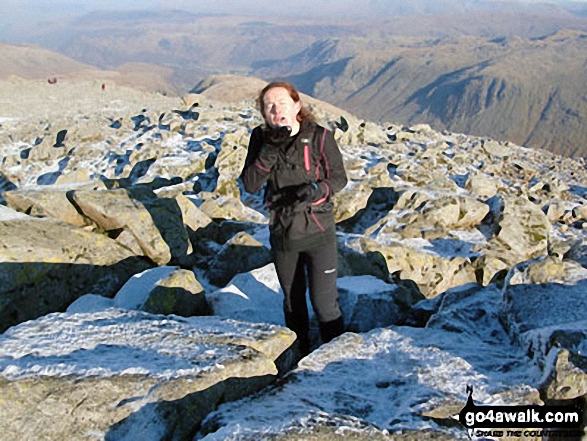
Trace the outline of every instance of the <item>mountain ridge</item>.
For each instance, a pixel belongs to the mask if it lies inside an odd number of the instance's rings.
[[[529,40],[517,37],[491,40],[475,37],[445,38],[417,47],[411,45],[404,47],[397,46],[386,51],[364,51],[357,55],[322,64],[304,73],[289,77],[301,90],[319,98],[328,98],[333,104],[343,107],[364,118],[377,121],[400,120],[408,124],[428,123],[438,130],[448,130],[512,141],[522,145],[550,150],[569,156],[585,155],[581,140],[587,136],[583,122],[587,115],[587,78],[584,74],[587,53],[583,48],[587,34],[581,31],[565,30],[541,39]]]
[[[462,15],[385,16],[376,21],[308,19],[287,20],[265,17],[194,14],[177,11],[144,14],[139,12],[122,14],[115,24],[108,20],[113,14],[97,14],[91,24],[83,18],[48,35],[42,43],[72,57],[71,69],[80,77],[105,79],[143,89],[183,95],[211,75],[246,75],[266,80],[289,79],[302,91],[364,118],[382,122],[393,120],[408,124],[428,123],[437,130],[447,129],[549,150],[569,156],[585,155],[582,141],[586,135],[583,122],[587,115],[587,101],[583,96],[587,87],[582,62],[587,59],[583,41],[587,31],[587,21],[570,14],[559,7],[518,9],[519,17],[508,11],[497,13],[489,9]],[[12,75],[31,78],[26,63],[21,63],[22,76],[13,68]],[[70,64],[48,59],[49,72],[60,71],[53,67]],[[84,66],[74,65],[73,60],[84,62]],[[19,60],[3,66],[19,65]],[[564,31],[564,26],[577,28]]]

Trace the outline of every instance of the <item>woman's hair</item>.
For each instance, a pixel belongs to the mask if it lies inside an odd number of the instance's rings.
[[[295,87],[291,84],[287,82],[276,81],[270,83],[262,89],[259,95],[258,100],[258,104],[262,115],[264,120],[266,119],[265,107],[264,102],[264,97],[267,92],[271,89],[278,87],[285,88],[288,92],[290,96],[296,103],[301,101],[299,94]],[[314,116],[307,108],[302,105],[301,109],[298,113],[296,117],[297,121],[301,123],[303,121],[315,121],[316,118]]]

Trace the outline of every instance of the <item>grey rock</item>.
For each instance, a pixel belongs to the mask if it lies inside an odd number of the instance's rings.
[[[401,323],[404,319],[411,306],[424,298],[422,294],[418,296],[399,285],[390,284],[370,276],[363,276],[359,277],[343,277],[338,280],[339,298],[340,305],[345,324],[345,330],[351,332],[367,332],[373,329],[391,326]]]
[[[210,282],[217,286],[224,286],[236,275],[240,273],[245,273],[253,269],[262,267],[271,262],[271,254],[270,249],[246,232],[239,232],[225,243],[219,250],[215,257],[211,260],[208,275]]]
[[[18,211],[37,217],[50,217],[61,220],[76,226],[82,227],[90,224],[91,222],[77,211],[68,196],[74,188],[78,189],[86,187],[95,188],[105,188],[101,182],[95,183],[85,183],[59,187],[55,186],[22,189],[5,192],[4,197],[8,205]]]
[[[16,217],[0,219],[0,331],[27,320],[34,319],[48,313],[65,310],[71,303],[79,297],[90,292],[112,297],[131,275],[146,269],[151,266],[145,259],[135,256],[125,248],[106,236],[88,231],[51,218],[33,218],[19,213]]]
[[[117,231],[126,230],[133,235],[145,255],[159,265],[182,261],[191,252],[191,248],[187,232],[182,220],[182,212],[177,202],[173,199],[159,198],[149,189],[136,187],[137,188],[90,191],[75,191],[72,198],[85,215],[106,231]]]
[[[252,325],[210,317],[187,319],[110,309],[105,311],[86,314],[55,314],[15,327],[0,337],[0,383],[3,399],[0,403],[0,428],[5,439],[34,439],[40,434],[47,440],[80,439],[188,439],[188,434],[194,433],[205,416],[223,402],[237,399],[257,391],[275,379],[277,374],[276,360],[287,351],[296,336],[288,330],[273,326]]]
[[[176,315],[185,317],[210,315],[210,308],[206,300],[204,289],[196,279],[193,272],[176,267],[157,267],[136,274],[128,280],[112,299],[93,294],[88,294],[79,298],[67,308],[67,312],[74,313],[99,311],[110,308],[145,311],[153,314]]]
[[[579,397],[587,393],[587,359],[585,355],[587,336],[587,277],[577,281],[577,268],[570,266],[569,278],[565,278],[564,267],[555,274],[539,273],[544,282],[532,283],[532,265],[525,267],[522,275],[517,268],[511,271],[506,282],[500,314],[506,329],[512,339],[525,349],[543,371],[545,379],[541,388],[549,399],[566,399]]]
[[[337,428],[337,433],[348,433],[360,440],[371,434],[376,438],[389,434],[395,439],[468,439],[465,431],[442,422],[452,420],[465,405],[465,384],[475,385],[477,403],[498,400],[511,404],[541,404],[537,390],[526,382],[536,380],[520,360],[520,353],[510,348],[500,348],[464,334],[456,334],[439,329],[418,329],[403,327],[394,327],[389,329],[378,329],[365,334],[346,333],[315,351],[301,361],[296,369],[277,387],[271,387],[252,397],[223,405],[206,419],[198,436],[210,441],[233,438],[245,428],[244,440],[259,437],[270,439],[301,439],[306,434],[312,439],[321,439],[322,427],[331,425]]]

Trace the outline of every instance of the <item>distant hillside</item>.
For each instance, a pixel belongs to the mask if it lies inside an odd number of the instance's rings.
[[[0,44],[0,79],[5,79],[11,76],[17,76],[24,79],[37,79],[87,71],[96,70],[96,68],[72,59],[52,51],[35,46],[29,45],[16,45]]]
[[[415,2],[369,2],[370,8],[379,8],[381,15],[375,20],[358,13],[356,18],[339,18],[345,11],[334,11],[332,17],[286,18],[197,14],[182,11],[113,13],[92,13],[60,26],[37,30],[29,39],[71,58],[60,61],[44,55],[40,58],[24,56],[12,71],[14,75],[30,75],[27,63],[43,65],[41,78],[49,71],[58,73],[57,67],[85,78],[103,78],[146,90],[157,90],[181,95],[191,90],[207,77],[221,75],[248,75],[267,80],[289,78],[305,92],[368,119],[409,124],[422,122],[431,124],[437,130],[448,129],[550,150],[570,156],[585,155],[586,105],[587,21],[584,2],[569,2],[563,5],[482,0],[441,2],[424,0]],[[3,63],[4,70],[12,63]]]
[[[584,156],[587,152],[584,141],[587,137],[587,32],[566,30],[541,39],[456,37],[423,41],[404,40],[386,49],[370,50],[363,48],[360,54],[348,56],[345,49],[337,49],[338,42],[323,43],[298,56],[308,66],[314,64],[312,69],[289,78],[303,91],[368,119],[382,121],[397,121],[409,124],[428,123],[438,130],[442,129],[512,141],[520,145],[546,149],[568,156]],[[292,63],[289,59],[284,63],[286,68]]]
[[[469,35],[491,38],[499,36],[539,37],[564,28],[587,30],[587,20],[572,14],[560,7],[549,5],[494,2],[485,0],[440,2],[430,0],[370,2],[370,9],[379,13],[376,19],[366,19],[364,15],[347,13],[344,19],[336,15],[345,13],[334,6],[331,15],[308,18],[290,18],[198,14],[182,11],[93,12],[58,27],[48,26],[48,31],[37,30],[28,41],[57,51],[79,61],[106,69],[114,69],[123,64],[137,62],[164,66],[173,70],[172,83],[186,90],[210,74],[266,74],[265,79],[275,75],[274,70],[264,68],[301,53],[319,41],[333,39],[345,40],[354,55],[362,45],[380,47],[388,43],[389,37],[406,36],[440,38],[448,36]]]
[[[167,79],[173,71],[164,67],[139,63],[128,63],[120,66],[115,70],[103,70],[89,64],[80,62],[53,51],[33,45],[18,45],[0,44],[0,81],[15,77],[27,80],[42,80],[53,78],[60,80],[93,80],[103,82],[113,82],[120,85],[130,86],[141,90],[167,92],[172,93],[176,91]]]

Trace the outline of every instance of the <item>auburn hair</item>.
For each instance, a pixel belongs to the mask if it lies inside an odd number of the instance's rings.
[[[258,100],[258,104],[262,115],[264,120],[266,120],[266,115],[264,101],[264,97],[267,92],[271,89],[279,87],[283,88],[287,90],[290,96],[296,103],[301,101],[299,93],[293,85],[287,82],[281,81],[276,81],[270,83],[262,89],[259,95]],[[298,112],[296,118],[299,123],[303,121],[315,121],[316,119],[314,115],[302,104],[300,112]]]

